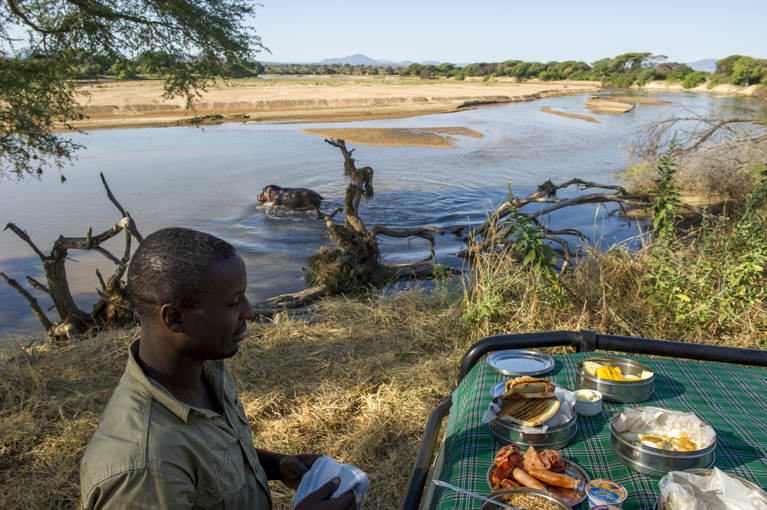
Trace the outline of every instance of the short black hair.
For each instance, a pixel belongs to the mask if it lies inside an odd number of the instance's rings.
[[[237,253],[233,246],[227,242],[210,234],[186,228],[165,228],[148,235],[137,249],[130,262],[127,279],[128,290],[132,298],[140,319],[149,319],[163,304],[172,303],[181,307],[194,307],[197,303],[197,299],[207,285],[207,278],[212,264],[230,259]]]

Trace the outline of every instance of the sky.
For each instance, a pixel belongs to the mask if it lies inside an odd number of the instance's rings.
[[[459,63],[498,62],[513,59],[542,62],[571,60],[592,61],[629,52],[649,52],[668,56],[670,61],[689,62],[738,54],[767,59],[767,0],[695,0],[648,0],[644,2],[549,0],[544,1],[494,0],[457,1],[453,0],[390,0],[386,2],[370,2],[362,0],[333,0],[322,2],[314,0],[258,0],[262,5],[250,23],[272,54],[261,52],[258,59],[268,62],[317,62],[327,58],[339,58],[359,53],[371,58],[395,61],[433,61]]]

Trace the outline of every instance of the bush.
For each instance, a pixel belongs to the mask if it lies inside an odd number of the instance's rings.
[[[700,71],[691,73],[684,77],[682,85],[683,87],[688,89],[696,87],[707,80],[709,73]]]
[[[465,76],[463,72],[458,72],[455,76],[455,80],[457,80],[461,81],[465,79]]]
[[[136,78],[136,73],[131,69],[127,69],[120,71],[117,77],[118,79],[131,80]]]
[[[623,74],[615,75],[610,78],[610,82],[613,86],[618,87],[625,88],[630,87],[637,77],[637,75],[632,73],[633,74]]]

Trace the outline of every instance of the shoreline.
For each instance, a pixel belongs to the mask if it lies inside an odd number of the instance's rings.
[[[360,80],[288,80],[284,81],[248,79],[234,81],[231,86],[212,88],[202,94],[194,110],[186,110],[181,97],[162,102],[162,82],[158,80],[107,83],[103,85],[80,87],[81,91],[90,95],[78,111],[87,117],[70,123],[72,127],[83,130],[112,129],[230,123],[308,123],[392,119],[453,112],[484,105],[532,101],[548,97],[594,93],[603,89],[592,84],[484,82],[435,81],[431,82],[405,81],[364,82]],[[62,127],[57,132],[67,131]]]

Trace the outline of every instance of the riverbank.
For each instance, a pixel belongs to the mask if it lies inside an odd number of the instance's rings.
[[[598,92],[599,88],[590,83],[551,83],[465,82],[450,80],[427,81],[409,80],[393,81],[312,79],[252,79],[237,80],[202,93],[195,111],[186,110],[183,98],[178,97],[167,101],[162,100],[162,84],[161,80],[113,81],[80,87],[79,91],[89,96],[80,96],[82,106],[78,111],[87,117],[71,123],[73,127],[85,130],[175,125],[192,123],[251,122],[342,122],[358,120],[389,119],[450,112],[479,105],[531,101],[547,97]]]
[[[467,288],[470,278],[438,281],[435,290],[414,289],[380,295],[375,293],[321,300],[313,310],[311,322],[280,313],[277,320],[251,323],[238,354],[226,362],[235,378],[257,447],[284,453],[319,452],[363,469],[372,480],[367,502],[369,508],[398,508],[401,504],[429,413],[456,387],[461,356],[472,342],[493,334],[589,329],[601,333],[666,339],[761,349],[767,340],[767,332],[759,327],[765,313],[758,303],[742,320],[717,330],[673,320],[648,320],[649,304],[641,290],[653,259],[649,251],[629,257],[618,250],[608,253],[587,250],[566,283],[574,299],[565,307],[550,307],[512,259],[494,259],[491,267],[481,267],[491,288]],[[0,352],[0,505],[4,508],[79,508],[79,462],[102,412],[124,370],[128,345],[140,336],[137,327],[103,333],[76,343]],[[276,510],[290,510],[294,493],[280,483],[270,482]],[[559,354],[566,350],[557,347],[547,352]],[[515,276],[492,279],[493,273]]]

